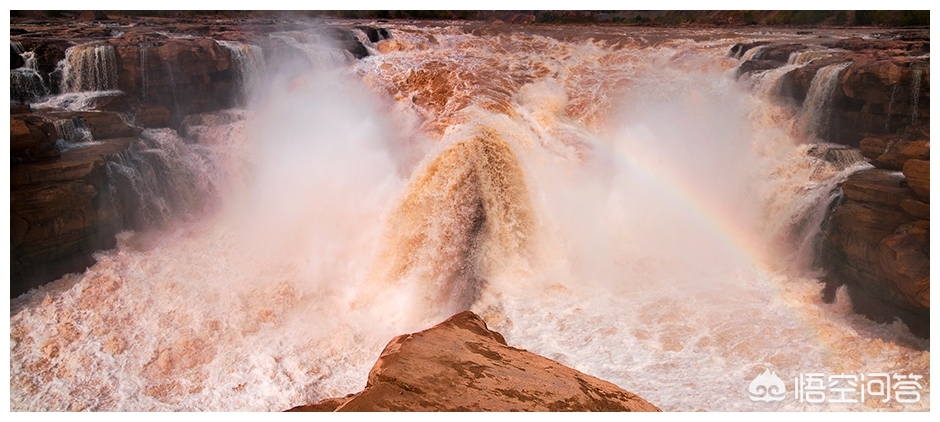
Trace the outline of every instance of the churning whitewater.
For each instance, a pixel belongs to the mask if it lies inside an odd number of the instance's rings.
[[[11,302],[11,409],[16,410],[212,410],[275,411],[359,391],[382,348],[393,336],[425,329],[462,310],[474,310],[512,346],[526,349],[634,392],[665,410],[929,410],[929,341],[914,337],[902,323],[876,324],[852,313],[847,295],[839,290],[834,304],[823,303],[812,260],[826,209],[839,182],[867,164],[861,156],[813,142],[826,125],[772,99],[776,75],[737,81],[730,47],[759,35],[699,31],[550,28],[524,33],[490,27],[386,25],[392,37],[373,43],[362,37],[371,55],[355,62],[301,31],[275,33],[318,64],[310,67],[265,56],[251,44],[223,43],[236,54],[248,99],[243,109],[202,116],[196,143],[186,143],[172,130],[146,130],[147,154],[160,156],[171,173],[184,174],[173,195],[202,204],[196,212],[176,212],[147,199],[145,182],[135,184],[158,224],[120,234],[117,249],[98,252],[96,265],[24,294]],[[811,404],[793,399],[793,378],[805,373],[923,375],[921,401],[912,405],[873,398],[857,404]],[[114,90],[105,48],[71,48],[75,61],[63,78],[67,93]],[[749,400],[748,384],[769,368],[787,384],[787,400],[764,402]],[[825,112],[827,81],[821,79],[806,106]],[[819,73],[839,75],[839,64]]]

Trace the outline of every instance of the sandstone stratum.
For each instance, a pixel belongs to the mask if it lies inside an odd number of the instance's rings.
[[[488,329],[485,322],[474,313],[467,311],[458,314],[431,328],[420,332],[396,337],[389,342],[370,371],[367,384],[362,391],[340,398],[331,398],[312,404],[297,406],[289,411],[500,411],[604,411],[661,411],[658,407],[637,396],[610,383],[569,368],[547,358],[508,345],[501,334]]]
[[[823,130],[815,135],[824,141],[857,147],[874,168],[853,173],[841,184],[842,196],[831,206],[820,248],[820,264],[826,272],[827,300],[838,286],[846,285],[855,311],[879,322],[891,322],[899,318],[918,336],[929,337],[930,179],[929,105],[930,99],[929,35],[915,31],[890,33],[868,38],[851,38],[835,41],[820,38],[819,44],[762,42],[735,45],[728,54],[747,58],[738,69],[739,76],[747,73],[793,65],[802,59],[812,61],[783,74],[776,94],[781,103],[803,107],[817,73],[828,66],[848,63],[838,77],[829,108],[825,110]]]

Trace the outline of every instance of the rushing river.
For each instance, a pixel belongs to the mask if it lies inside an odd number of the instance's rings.
[[[491,27],[387,25],[392,38],[366,44],[371,56],[350,62],[298,31],[272,34],[295,43],[316,66],[258,66],[250,44],[225,44],[242,52],[244,89],[251,94],[244,108],[206,116],[195,143],[184,143],[174,130],[148,129],[141,137],[190,181],[179,188],[212,203],[204,213],[175,216],[161,228],[120,233],[117,249],[99,252],[94,266],[11,300],[11,409],[16,410],[279,410],[359,391],[384,345],[395,335],[421,330],[467,308],[479,314],[513,346],[527,349],[636,393],[665,410],[929,410],[929,341],[914,337],[902,323],[876,324],[853,313],[846,293],[838,290],[834,304],[822,302],[812,248],[835,186],[849,174],[868,165],[856,155],[826,162],[798,110],[772,101],[773,74],[736,80],[731,45],[769,36],[713,30],[637,30],[560,27],[519,32]],[[911,404],[873,394],[858,403],[814,402],[794,393],[794,385],[807,374],[871,376],[878,374],[920,376],[919,400]],[[783,379],[788,395],[780,401],[752,401],[748,385],[767,369]]]

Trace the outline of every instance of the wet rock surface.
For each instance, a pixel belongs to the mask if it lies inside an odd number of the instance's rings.
[[[827,270],[827,290],[846,284],[856,311],[879,322],[891,322],[899,317],[916,335],[929,337],[929,127],[929,35],[926,31],[914,30],[835,40],[820,39],[802,44],[761,42],[735,45],[729,52],[732,57],[747,58],[738,68],[738,77],[788,66],[792,67],[780,79],[777,100],[801,110],[811,110],[811,91],[821,83],[816,78],[835,65],[845,66],[833,81],[835,85],[825,107],[812,111],[825,116],[816,131],[803,133],[808,142],[824,141],[857,147],[875,168],[852,173],[840,186],[844,197],[830,208],[827,232],[821,251],[823,267]]]
[[[20,12],[11,17],[11,70],[31,76],[30,83],[42,83],[42,87],[28,86],[19,90],[13,87],[13,99],[34,102],[62,93],[73,95],[55,106],[11,103],[11,218],[12,238],[11,298],[70,272],[81,271],[93,263],[92,252],[114,247],[114,234],[134,222],[132,205],[110,197],[112,190],[135,190],[131,182],[110,180],[105,171],[108,162],[117,160],[146,128],[170,128],[183,131],[187,116],[230,108],[243,101],[235,53],[225,42],[247,42],[267,38],[272,33],[314,28],[319,23],[262,19],[200,19],[137,17],[86,10],[58,18],[50,18],[38,12]],[[350,27],[328,26],[314,30],[318,37],[331,43],[351,61],[369,54]],[[60,126],[65,121],[80,126],[86,139],[73,140]],[[83,76],[66,81],[64,66],[90,66]],[[265,57],[279,59],[282,54],[272,43],[260,43]],[[391,36],[386,29],[364,26],[370,38],[385,39]]]
[[[399,336],[390,341],[371,370],[365,390],[342,398],[331,398],[314,404],[295,407],[290,411],[660,411],[657,407],[643,399],[610,383],[582,373],[530,352],[508,346],[500,333],[489,330],[481,318],[469,311],[460,313],[425,331]]]
[[[830,224],[822,249],[824,265],[829,272],[826,280],[833,285],[847,285],[856,311],[880,322],[890,322],[899,317],[916,335],[929,338],[929,229],[929,161],[912,158],[900,159],[896,153],[891,160],[882,158],[888,153],[876,154],[883,150],[890,150],[889,141],[867,139],[863,144],[863,151],[877,168],[858,172],[850,176],[842,185],[844,200],[831,209]],[[908,156],[929,157],[929,141],[915,141],[900,150],[917,150]],[[898,161],[903,161],[904,172],[897,171]]]
[[[929,130],[929,34],[923,30],[881,34],[881,38],[851,38],[832,41],[820,38],[818,43],[755,43],[735,45],[728,53],[734,57],[744,57],[751,49],[761,49],[740,65],[738,75],[780,67],[795,60],[799,54],[817,52],[816,57],[807,63],[797,66],[781,77],[779,94],[781,99],[797,105],[804,104],[811,89],[813,80],[822,68],[833,64],[850,63],[839,75],[836,88],[832,97],[828,131],[818,134],[825,141],[858,147],[863,138],[888,134],[905,135],[908,139],[913,134]]]

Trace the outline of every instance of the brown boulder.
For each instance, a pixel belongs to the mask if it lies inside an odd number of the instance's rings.
[[[11,115],[10,122],[10,151],[12,164],[35,162],[55,158],[60,154],[54,146],[58,136],[54,124],[50,121],[38,116],[28,115]]]
[[[842,264],[850,268],[850,272],[863,273],[874,279],[881,276],[880,256],[879,245],[883,239],[892,234],[902,225],[911,222],[915,219],[905,212],[895,207],[868,202],[849,201],[836,207],[831,214],[833,223],[828,236],[828,241],[842,258]]]
[[[912,159],[905,162],[902,171],[907,180],[909,186],[920,198],[929,203],[930,195],[930,162],[918,159]]]
[[[863,202],[871,202],[885,205],[900,206],[902,199],[913,199],[914,195],[911,190],[903,186],[904,177],[900,172],[881,169],[870,169],[854,173],[843,183],[842,188],[848,199]]]
[[[641,398],[610,383],[568,368],[554,361],[521,349],[510,347],[499,333],[489,330],[483,320],[472,312],[463,312],[425,331],[396,337],[386,347],[370,372],[366,388],[360,392],[342,399],[330,399],[316,405],[296,407],[293,411],[321,411],[333,408],[337,411],[660,411],[657,407]]]
[[[168,127],[170,123],[170,110],[161,106],[146,104],[142,104],[134,110],[135,122],[138,126],[148,128]]]
[[[885,273],[912,305],[929,309],[930,305],[929,293],[930,289],[929,247],[929,220],[919,220],[912,223],[901,226],[894,234],[884,239],[880,245],[882,266]]]
[[[863,138],[859,143],[859,148],[863,156],[871,160],[875,160],[882,155],[887,152],[889,143],[889,141],[885,139],[873,137],[869,137],[867,138]]]
[[[929,204],[915,199],[903,199],[900,204],[901,208],[913,216],[922,219],[929,219],[930,217]]]
[[[144,105],[161,107],[170,111],[171,125],[176,124],[186,114],[209,111],[232,107],[235,99],[235,71],[232,65],[230,52],[210,38],[169,38],[156,34],[136,34],[109,40],[117,52],[118,82],[119,88]]]
[[[48,113],[48,118],[67,120],[77,116],[84,121],[91,133],[94,139],[102,139],[134,137],[141,133],[141,129],[128,125],[118,114],[113,112],[93,111],[80,111],[76,112],[64,112]]]
[[[889,140],[874,138],[865,138],[860,143],[860,148],[864,156],[869,159],[874,166],[882,169],[897,170],[901,170],[906,162],[911,159],[929,160],[930,146],[929,141],[923,140],[915,141]]]

